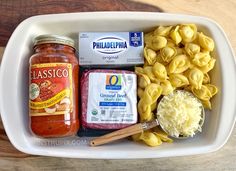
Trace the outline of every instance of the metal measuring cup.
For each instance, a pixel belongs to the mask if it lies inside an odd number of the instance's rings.
[[[168,135],[174,138],[180,139],[184,139],[189,138],[189,136],[185,136],[180,134],[178,137],[171,135],[170,134],[168,130],[162,125],[161,125],[158,120],[158,116],[157,114],[157,119],[148,122],[140,123],[136,124],[107,134],[94,139],[90,141],[90,145],[92,146],[96,146],[104,144],[117,140],[127,137],[132,135],[137,134],[155,127],[159,125]],[[201,128],[203,124],[205,119],[205,113],[204,108],[201,102],[191,93],[184,90],[175,90],[178,91],[182,91],[182,93],[187,93],[191,94],[191,96],[201,103],[201,118],[202,118],[199,123],[199,125]],[[162,103],[163,97],[159,103],[160,104]],[[198,131],[197,129],[195,133],[199,132]]]

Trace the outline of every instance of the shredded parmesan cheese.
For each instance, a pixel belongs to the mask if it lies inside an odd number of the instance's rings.
[[[201,120],[203,120],[202,116],[202,112],[203,108],[201,102],[190,93],[185,91],[176,91],[166,96],[164,96],[160,103],[159,103],[157,111],[157,116],[160,124],[163,129],[170,135],[174,137],[184,136],[185,137],[193,136],[198,131],[202,132],[201,131]]]

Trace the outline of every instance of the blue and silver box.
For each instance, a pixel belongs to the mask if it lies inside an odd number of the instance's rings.
[[[136,65],[144,63],[143,52],[143,45],[144,47],[143,38],[143,32],[79,32],[79,61],[80,65]]]

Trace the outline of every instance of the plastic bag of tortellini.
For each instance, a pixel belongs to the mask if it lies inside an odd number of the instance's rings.
[[[144,53],[145,62],[143,67],[136,67],[135,71],[138,76],[138,95],[139,99],[138,106],[138,111],[141,122],[149,121],[155,118],[158,99],[163,95],[168,95],[176,89],[183,89],[192,92],[203,104],[205,108],[210,109],[212,108],[210,100],[218,91],[217,87],[211,83],[209,73],[214,67],[216,60],[211,53],[214,49],[214,42],[212,38],[197,30],[197,26],[194,24],[180,24],[182,25],[168,26],[160,26],[150,32],[145,34],[144,39],[145,44]],[[146,131],[140,134],[132,136],[133,140],[145,142],[148,146],[155,146],[160,145],[162,141],[171,142],[173,141],[162,131],[155,129],[154,130]]]

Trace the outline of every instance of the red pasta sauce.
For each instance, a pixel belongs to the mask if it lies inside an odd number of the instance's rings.
[[[62,137],[74,135],[76,134],[79,128],[78,109],[78,61],[75,55],[74,41],[68,37],[53,35],[42,35],[35,38],[34,47],[34,54],[30,57],[29,78],[29,112],[31,129],[34,134],[41,137]]]

